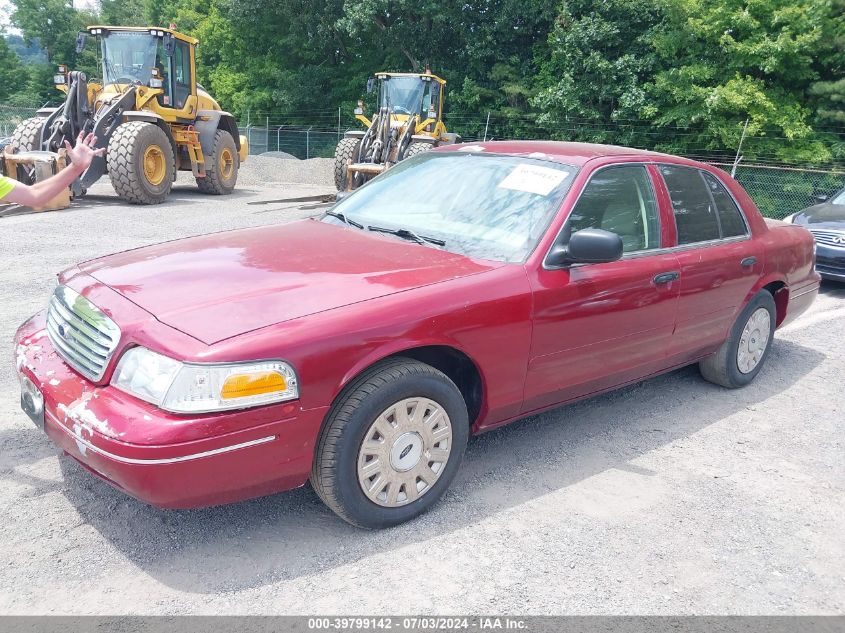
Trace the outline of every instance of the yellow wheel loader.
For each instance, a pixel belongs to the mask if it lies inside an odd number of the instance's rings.
[[[446,81],[427,70],[423,74],[379,72],[367,81],[367,93],[378,90],[378,111],[371,120],[365,115],[363,102],[359,101],[355,111],[356,117],[367,129],[347,131],[337,147],[334,168],[335,185],[339,191],[348,191],[358,187],[402,160],[442,144],[462,142],[458,135],[448,132],[443,121],[443,105]]]
[[[125,201],[136,204],[155,204],[164,201],[170,192],[178,171],[192,171],[201,192],[217,195],[230,194],[236,185],[239,167],[248,155],[247,139],[239,134],[234,117],[221,109],[217,102],[196,82],[196,39],[177,32],[172,28],[93,26],[77,37],[77,52],[82,51],[89,36],[100,41],[103,81],[88,81],[84,73],[61,66],[54,79],[57,88],[66,95],[61,107],[40,109],[35,117],[24,121],[18,126],[6,151],[6,165],[15,164],[9,175],[31,183],[38,179],[37,162],[59,154],[65,140],[73,143],[80,132],[93,132],[98,138],[97,146],[106,148],[105,156],[96,160],[71,186],[72,196],[80,196],[103,175],[108,173],[115,190]]]

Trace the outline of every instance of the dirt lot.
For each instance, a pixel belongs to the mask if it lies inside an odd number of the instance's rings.
[[[692,367],[528,420],[474,439],[451,492],[433,512],[410,524],[384,532],[362,532],[339,521],[308,488],[221,508],[193,511],[158,511],[113,490],[58,453],[20,410],[10,340],[18,324],[46,303],[58,270],[99,254],[205,232],[289,221],[319,212],[308,204],[272,201],[329,192],[325,185],[261,184],[254,173],[234,197],[206,198],[187,186],[178,187],[168,204],[144,208],[122,206],[106,184],[70,211],[0,218],[0,448],[0,502],[3,520],[0,558],[0,613],[204,613],[456,614],[465,613],[821,614],[845,612],[845,388],[845,285],[828,284],[810,313],[778,334],[771,357],[754,384],[738,392],[706,384]],[[298,182],[324,182],[322,171]]]

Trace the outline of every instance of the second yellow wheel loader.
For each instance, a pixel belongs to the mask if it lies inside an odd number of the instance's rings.
[[[335,185],[339,191],[352,190],[404,159],[443,144],[461,142],[459,135],[448,132],[443,121],[443,104],[446,81],[426,69],[426,73],[378,73],[367,81],[367,92],[372,92],[377,84],[379,109],[371,120],[364,115],[364,103],[359,101],[355,111],[356,118],[365,126],[366,130],[348,131],[337,146],[334,167]]]

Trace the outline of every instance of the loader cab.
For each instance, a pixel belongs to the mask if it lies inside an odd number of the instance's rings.
[[[438,120],[442,118],[442,104],[445,81],[438,77],[429,73],[419,74],[389,73],[381,73],[376,76],[379,86],[378,103],[380,108],[386,107],[396,117],[409,117],[415,114],[419,116],[421,121],[428,119]]]
[[[104,87],[112,86],[118,91],[124,90],[126,86],[142,86],[162,90],[154,98],[159,109],[170,111],[166,119],[178,118],[194,119],[196,112],[195,40],[169,29],[124,27],[114,28],[89,26],[89,33],[100,39],[103,70]]]

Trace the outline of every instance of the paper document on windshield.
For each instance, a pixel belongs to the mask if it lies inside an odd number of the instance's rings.
[[[568,176],[568,172],[557,169],[549,168],[536,165],[520,164],[500,183],[498,187],[537,194],[545,197]]]

